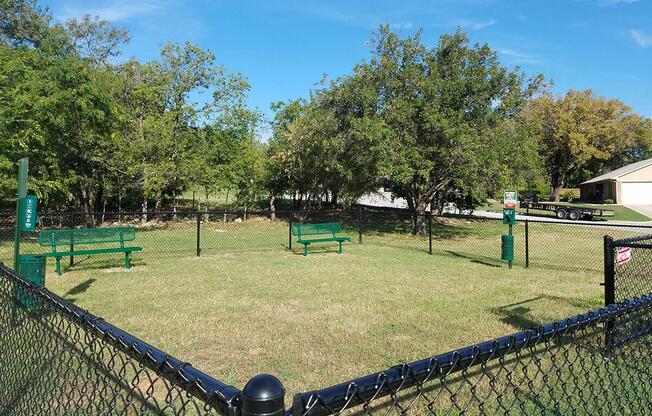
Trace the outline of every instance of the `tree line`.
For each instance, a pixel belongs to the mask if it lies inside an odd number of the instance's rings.
[[[8,201],[15,192],[15,161],[24,155],[31,158],[31,188],[46,209],[70,209],[83,211],[176,209],[183,192],[200,189],[205,196],[225,191],[240,208],[263,207],[274,210],[281,202],[300,208],[353,205],[360,196],[384,187],[407,200],[410,209],[421,214],[429,207],[440,210],[447,201],[471,208],[509,188],[538,191],[558,201],[562,189],[609,170],[652,156],[652,122],[620,101],[597,96],[590,91],[572,91],[556,96],[542,74],[527,76],[518,68],[508,68],[487,44],[472,44],[461,30],[442,36],[434,47],[423,43],[420,32],[403,38],[384,25],[372,34],[369,57],[353,67],[352,72],[333,80],[325,79],[305,98],[271,104],[275,116],[269,121],[245,103],[250,87],[245,77],[218,64],[214,53],[189,43],[163,45],[158,60],[147,62],[131,59],[117,63],[121,46],[130,39],[128,32],[100,19],[88,16],[59,24],[34,0],[0,0],[0,190]],[[261,140],[261,131],[268,131],[269,139]]]

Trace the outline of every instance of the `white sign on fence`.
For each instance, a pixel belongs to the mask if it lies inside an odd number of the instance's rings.
[[[629,248],[622,248],[617,251],[616,262],[619,266],[620,265],[624,264],[630,261],[632,257],[632,249],[628,247]]]

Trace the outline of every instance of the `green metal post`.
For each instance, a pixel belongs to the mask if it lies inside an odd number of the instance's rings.
[[[513,234],[513,225],[511,224],[509,224],[509,236],[512,236]],[[508,268],[511,269],[512,269],[512,260],[509,260],[508,263]]]
[[[14,256],[14,270],[18,271],[20,252],[20,227],[19,220],[21,209],[21,200],[27,196],[27,184],[29,160],[28,158],[23,158],[19,160],[19,163],[17,197],[15,219],[15,233]]]

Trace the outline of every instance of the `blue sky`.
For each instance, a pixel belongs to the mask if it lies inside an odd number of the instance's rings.
[[[89,14],[113,21],[117,25],[129,29],[132,41],[124,47],[123,58],[136,57],[142,60],[157,59],[160,45],[168,41],[190,41],[214,52],[219,63],[246,76],[251,84],[250,104],[270,116],[270,102],[306,96],[325,73],[334,78],[350,72],[354,64],[368,57],[366,42],[377,25],[388,23],[401,34],[407,35],[422,27],[424,42],[433,46],[441,34],[454,31],[457,26],[468,32],[473,41],[486,42],[497,51],[506,66],[519,66],[529,75],[540,73],[553,82],[555,91],[561,93],[570,88],[579,89],[591,88],[600,95],[620,99],[642,114],[652,116],[652,0],[393,0],[336,1],[294,0],[140,0],[42,0],[58,21]]]

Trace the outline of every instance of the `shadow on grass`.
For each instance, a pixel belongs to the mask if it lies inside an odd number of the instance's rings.
[[[414,224],[412,218],[401,216],[387,218],[380,218],[376,217],[370,218],[366,218],[364,225],[364,230],[365,234],[385,235],[390,234],[394,234],[417,237],[414,233]],[[481,235],[475,229],[461,225],[448,224],[438,221],[442,219],[433,219],[432,229],[433,239],[449,239],[467,237],[477,235]],[[428,226],[427,219],[424,219],[426,232],[428,232]]]
[[[451,256],[460,258],[469,259],[470,262],[495,268],[501,268],[505,266],[501,261],[489,259],[484,257],[470,255],[457,252],[449,250],[444,250],[444,252]]]
[[[62,267],[63,273],[71,271],[90,270],[99,270],[120,267],[124,267],[124,258],[98,258],[98,256],[87,256],[85,257],[75,257],[75,261],[73,266],[68,266]],[[132,257],[130,262],[131,268],[141,266],[148,264],[142,259],[135,259]]]
[[[536,327],[542,322],[534,321],[526,316],[533,310],[527,305],[537,301],[546,300],[553,301],[559,303],[564,303],[570,306],[587,310],[594,309],[597,305],[589,300],[549,295],[545,294],[521,301],[505,305],[491,309],[491,312],[499,316],[501,321],[519,330],[524,330]]]
[[[313,247],[309,248],[308,253],[308,257],[312,254],[338,254],[338,247],[336,246],[332,247],[328,246],[322,247]],[[291,254],[302,256],[304,253],[303,248],[292,248]],[[343,249],[342,254],[346,254],[346,249],[344,246]]]
[[[73,295],[77,295],[86,292],[92,285],[96,280],[97,279],[91,278],[75,286],[66,292],[63,297],[67,299],[68,299],[69,296]]]

